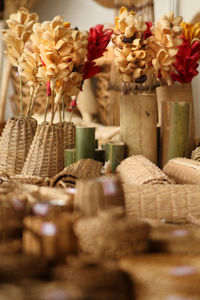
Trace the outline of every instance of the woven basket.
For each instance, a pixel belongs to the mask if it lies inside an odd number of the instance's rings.
[[[128,300],[132,299],[130,294],[132,290],[131,281],[128,275],[124,272],[120,270],[118,266],[114,262],[101,260],[101,261],[95,259],[89,256],[80,256],[77,258],[70,257],[67,261],[68,265],[66,266],[56,266],[54,269],[54,280],[63,282],[67,285],[74,287],[76,291],[80,291],[82,296],[81,298],[77,297],[69,298],[69,300],[95,300]]]
[[[162,224],[152,227],[150,234],[151,247],[154,252],[163,252],[172,254],[183,255],[200,255],[200,228],[197,226],[190,226],[189,224],[181,225],[164,224],[160,223]]]
[[[194,257],[184,257],[164,255],[143,255],[139,256],[133,256],[123,260],[119,263],[122,269],[130,274],[135,285],[136,298],[140,300],[144,300],[151,299],[149,300],[185,299],[198,300],[200,292],[199,279],[200,281],[200,270],[199,259]]]
[[[102,163],[94,160],[92,159],[82,159],[67,167],[62,171],[56,175],[51,179],[51,186],[54,187],[74,187],[77,179],[86,179],[99,177],[101,175]]]
[[[139,184],[169,184],[170,180],[167,175],[162,172],[158,167],[146,158],[144,156],[140,155],[134,156],[134,155],[122,161],[120,165],[118,166],[116,171],[120,178],[122,182],[122,183]]]
[[[164,167],[164,169],[163,169],[165,173],[176,181],[176,183],[181,184],[200,184],[200,162],[189,159],[183,158],[174,158],[176,159],[171,159]]]
[[[30,146],[34,137],[37,125],[36,119],[21,117],[13,117],[8,120],[4,129],[2,135],[0,139],[0,173],[6,173],[9,175],[20,174],[24,165]]]
[[[34,139],[31,146],[25,163],[21,174],[24,176],[35,176],[44,178],[47,177],[52,177],[61,171],[64,167],[63,131],[62,125],[58,124],[43,123],[38,126]]]
[[[124,184],[123,186],[125,195],[126,209],[126,215],[133,216],[142,218],[159,219],[164,219],[168,221],[175,221],[182,218],[186,219],[189,213],[195,213],[200,210],[200,187],[196,185],[138,185]]]
[[[64,146],[64,150],[68,149],[72,149],[75,148],[76,140],[76,129],[75,125],[71,122],[64,122],[63,125],[63,131],[64,129],[63,133],[64,137],[63,138]]]
[[[74,205],[75,209],[79,210],[88,216],[93,215],[97,215],[99,211],[108,209],[112,207],[121,206],[125,206],[124,198],[124,194],[122,186],[120,181],[117,176],[104,176],[97,179],[81,180],[78,181],[76,187],[76,192],[74,200]]]
[[[113,259],[119,259],[123,257],[131,255],[133,253],[141,253],[147,251],[147,242],[149,234],[149,225],[145,222],[140,221],[136,221],[131,218],[126,218],[122,212],[119,208],[114,208],[116,209],[101,212],[98,216],[80,219],[75,226],[75,231],[79,239],[80,245],[82,250],[86,253],[93,255],[97,257]]]
[[[24,223],[25,229],[23,232],[23,251],[28,254],[40,255],[48,259],[57,259],[64,258],[68,254],[77,254],[77,239],[74,233],[73,228],[73,224],[76,220],[76,216],[66,212],[62,212],[54,216],[49,217],[33,216],[28,216],[24,219]]]

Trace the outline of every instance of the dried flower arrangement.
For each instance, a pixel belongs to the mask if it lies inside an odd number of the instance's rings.
[[[178,81],[182,83],[186,83],[191,82],[192,78],[198,74],[198,61],[200,58],[200,23],[192,24],[182,22],[182,16],[175,17],[172,12],[166,14],[157,21],[154,26],[149,22],[144,22],[143,18],[132,11],[128,12],[127,8],[122,7],[115,21],[116,24],[113,37],[115,60],[123,82],[128,83],[134,83],[136,88],[136,84],[145,82],[149,77],[152,71],[161,84],[172,85],[174,81]]]
[[[144,21],[142,16],[139,16],[132,11],[128,12],[127,8],[123,7],[120,9],[119,16],[115,20],[116,25],[114,31],[113,39],[115,60],[123,82],[127,84],[134,83],[135,85],[139,83],[144,83],[147,79],[147,75],[149,75],[152,69],[151,62],[151,57],[148,50],[148,43],[147,39],[150,33],[151,23],[147,23]]]
[[[7,21],[8,29],[2,30],[3,39],[5,42],[7,47],[6,54],[8,58],[12,65],[18,68],[18,72],[20,77],[20,92],[21,98],[20,96],[21,108],[21,117],[23,114],[23,109],[22,86],[22,76],[25,75],[22,69],[26,55],[27,50],[26,49],[26,45],[29,41],[31,35],[33,31],[33,25],[37,22],[38,18],[37,14],[34,13],[30,14],[28,10],[24,8],[20,8],[16,14],[11,14],[10,17]],[[31,70],[26,68],[26,75],[30,80],[31,86],[35,79],[35,75],[32,70],[35,70],[35,62],[33,57],[32,60],[29,54],[29,64],[33,64]],[[31,91],[31,99],[33,94],[33,91]]]
[[[37,23],[38,17],[35,13],[29,14],[28,10],[24,8],[20,8],[16,14],[12,14],[7,22],[9,28],[2,31],[4,41],[6,42],[7,48],[6,54],[12,65],[17,66],[20,77],[25,77],[28,81],[30,88],[30,102],[28,107],[27,116],[31,115],[33,107],[41,82],[45,82],[47,89],[47,97],[46,112],[51,96],[51,105],[52,117],[51,121],[53,121],[56,109],[61,105],[63,89],[68,91],[67,96],[73,97],[71,104],[71,110],[76,104],[76,98],[83,85],[84,80],[91,77],[100,71],[95,62],[95,60],[103,55],[110,40],[112,30],[103,28],[103,25],[98,25],[94,28],[91,28],[89,33],[86,31],[79,31],[78,28],[71,28],[69,23],[63,21],[62,17],[57,16],[51,21],[46,21],[42,23]],[[23,106],[23,99],[21,99],[21,115]],[[46,121],[46,114],[44,119]]]

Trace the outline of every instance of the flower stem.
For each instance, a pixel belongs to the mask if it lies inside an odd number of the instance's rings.
[[[39,92],[39,90],[40,86],[38,85],[35,90],[34,93],[34,95],[32,103],[30,112],[29,116],[31,117],[33,113],[33,110],[36,99]]]
[[[65,122],[65,109],[64,96],[62,96],[62,110],[63,118],[63,122]]]
[[[22,118],[23,116],[23,100],[22,85],[22,77],[20,74],[20,112]]]
[[[49,96],[47,96],[46,100],[46,104],[44,118],[44,124],[46,122],[47,112],[48,112],[49,100]]]
[[[73,109],[72,109],[69,120],[69,123],[71,123],[73,114]]]
[[[59,113],[59,120],[61,124],[62,122],[62,117],[61,110],[61,106],[60,103],[58,107]]]
[[[26,115],[26,117],[28,117],[30,113],[31,106],[33,97],[35,90],[36,89],[32,89],[30,92],[30,97],[27,110]]]

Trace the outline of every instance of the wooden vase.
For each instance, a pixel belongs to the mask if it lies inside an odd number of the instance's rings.
[[[10,175],[20,174],[24,165],[27,155],[36,131],[37,124],[36,120],[32,118],[20,117],[11,117],[7,122],[3,130],[0,140],[0,172]]]
[[[36,133],[31,146],[25,163],[21,174],[25,176],[35,176],[44,178],[48,177],[52,177],[64,169],[64,158],[63,135],[63,128],[62,124],[51,124],[47,122],[39,125],[38,126]]]
[[[158,106],[158,121],[160,125],[162,120],[161,107],[161,103],[164,101],[170,101],[175,102],[179,101],[183,102],[187,102],[191,103],[190,120],[190,138],[189,149],[190,153],[195,147],[195,129],[194,110],[192,89],[192,87],[191,82],[186,84],[175,84],[171,86],[162,86],[157,88],[156,90]]]
[[[190,103],[184,102],[179,102],[163,101],[161,105],[162,116],[161,121],[161,166],[163,167],[170,159],[178,157],[189,157],[189,139],[190,117]]]
[[[153,162],[157,164],[157,103],[155,94],[141,94],[139,95],[127,95],[121,96],[120,103],[120,131],[121,139],[126,145],[127,156],[137,155],[140,154],[144,156]]]

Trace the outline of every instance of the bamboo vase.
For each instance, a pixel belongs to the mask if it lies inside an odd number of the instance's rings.
[[[189,151],[191,152],[195,147],[195,129],[194,112],[193,97],[192,90],[192,86],[189,82],[188,84],[175,84],[171,86],[162,86],[157,88],[156,90],[158,106],[158,120],[160,125],[162,117],[161,112],[161,103],[164,101],[170,101],[175,102],[179,101],[183,102],[187,102],[191,103],[190,120],[190,142]]]
[[[161,156],[162,164],[161,162],[162,168],[170,159],[178,157],[189,157],[189,139],[190,103],[184,102],[177,102],[163,101],[161,106],[162,106],[161,132]]]
[[[18,117],[11,117],[7,122],[2,134],[0,141],[0,173],[6,173],[9,175],[20,174],[22,170],[25,161],[30,147],[36,131],[37,124],[36,120],[32,118]]]
[[[127,95],[121,96],[120,103],[120,130],[121,140],[126,144],[127,148],[127,156],[137,155],[140,154],[144,156],[153,162],[157,164],[157,105],[156,96],[153,94],[141,94],[139,95]]]
[[[35,176],[44,178],[48,177],[52,177],[64,169],[64,158],[63,135],[63,126],[60,124],[51,124],[47,122],[39,125],[38,126],[34,139],[31,146],[25,163],[22,171],[22,175],[27,176]]]

